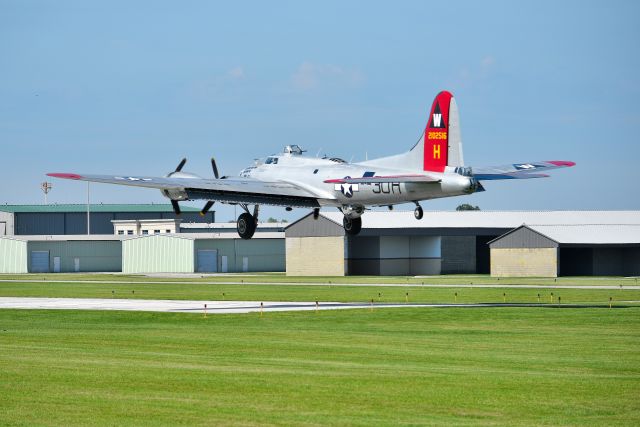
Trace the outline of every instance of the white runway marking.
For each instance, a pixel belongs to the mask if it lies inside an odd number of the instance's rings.
[[[265,301],[261,307],[261,301],[210,301],[119,299],[62,298],[3,297],[0,300],[0,308],[31,309],[101,310],[149,311],[158,312],[170,312],[203,313],[207,304],[207,314],[240,313],[259,312],[261,309],[266,312],[289,311],[305,311],[316,310],[316,302],[281,302]],[[317,310],[324,310],[363,308],[370,308],[371,304],[361,303],[318,302]],[[376,307],[392,307],[423,306],[414,304],[384,304]]]
[[[112,299],[78,298],[47,298],[25,297],[0,297],[0,309],[43,309],[66,310],[109,310],[132,311],[194,313],[203,314],[207,304],[207,314],[223,314],[261,312],[300,311],[353,309],[407,308],[411,307],[434,308],[465,308],[498,307],[603,307],[605,305],[540,304],[512,303],[447,304],[407,303],[359,303],[319,302],[316,309],[316,302],[279,302],[267,301],[262,303],[258,301],[209,301],[175,300]]]

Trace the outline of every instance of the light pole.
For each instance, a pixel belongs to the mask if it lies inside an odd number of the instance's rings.
[[[90,183],[91,182],[87,181],[87,235],[91,234],[90,233]]]
[[[48,192],[50,192],[52,188],[52,184],[49,182],[42,182],[41,184],[41,188],[44,193],[44,197],[45,205],[49,204],[48,203],[47,196]]]

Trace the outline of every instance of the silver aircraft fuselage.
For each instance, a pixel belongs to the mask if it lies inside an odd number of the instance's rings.
[[[400,177],[396,183],[391,178],[388,182],[366,183],[337,183],[325,182],[341,178],[357,178],[369,176],[404,176],[409,173],[415,174],[415,172],[397,168],[388,168],[371,165],[367,162],[357,163],[349,163],[337,158],[314,158],[284,151],[285,153],[275,155],[256,161],[256,164],[241,171],[239,177],[271,182],[286,182],[297,186],[317,195],[319,205],[340,207],[353,206],[385,206],[431,199],[469,194],[475,190],[472,179],[455,172],[455,168],[447,168],[444,173],[429,172],[429,176],[436,176],[440,182],[401,182]]]

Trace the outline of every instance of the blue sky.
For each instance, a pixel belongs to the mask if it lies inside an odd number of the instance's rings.
[[[44,200],[39,186],[47,172],[107,173],[160,175],[172,170],[182,157],[188,157],[187,170],[209,176],[209,157],[214,155],[223,174],[235,174],[255,158],[280,151],[285,144],[298,143],[309,150],[356,161],[409,150],[423,130],[433,97],[444,88],[454,93],[459,104],[466,164],[477,166],[541,160],[574,160],[578,166],[555,172],[550,179],[488,183],[484,193],[423,203],[426,210],[454,209],[459,203],[471,203],[487,210],[610,209],[640,209],[639,173],[640,97],[640,2],[342,2],[130,2],[0,1],[0,174],[0,203],[38,203]],[[109,203],[166,202],[157,191],[93,184],[91,201]],[[55,180],[49,202],[82,203],[86,197],[84,184]],[[270,208],[265,215],[295,219],[304,211]],[[231,220],[234,209],[217,207],[219,220]]]

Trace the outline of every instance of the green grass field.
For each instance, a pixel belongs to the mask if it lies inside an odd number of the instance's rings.
[[[639,425],[640,412],[640,307],[611,309],[502,308],[496,309],[417,309],[367,310],[210,316],[116,312],[0,310],[0,424],[7,425],[276,425],[400,425]]]
[[[632,279],[514,280],[510,288],[460,288],[461,278],[476,283],[499,284],[487,276],[446,276],[435,283],[452,285],[445,288],[412,286],[386,287],[250,284],[285,282],[283,275],[255,276],[229,276],[201,279],[161,279],[115,275],[29,275],[0,277],[17,282],[0,282],[0,296],[18,296],[221,300],[236,300],[291,301],[404,302],[408,291],[410,302],[455,302],[487,302],[536,302],[539,293],[543,303],[557,303],[587,303],[606,307],[611,296],[614,308],[507,308],[388,309],[222,315],[78,311],[0,310],[0,425],[445,425],[640,425],[640,309],[640,290],[626,289],[559,289],[553,285],[635,284]],[[411,278],[362,278],[362,283],[411,283]],[[522,288],[523,283],[550,286],[542,289]],[[338,278],[321,278],[324,283]]]
[[[238,282],[249,283],[337,283],[357,283],[424,284],[441,284],[450,285],[463,284],[542,285],[548,286],[563,285],[579,285],[583,286],[594,285],[640,285],[638,278],[634,277],[574,277],[544,278],[494,278],[488,275],[458,275],[420,276],[323,276],[305,277],[287,276],[283,273],[230,274],[220,275],[191,275],[187,278],[165,277],[150,277],[143,275],[131,275],[100,273],[96,274],[70,273],[60,273],[56,274],[0,274],[0,280],[41,281],[77,281],[114,282],[169,282],[234,283]]]

